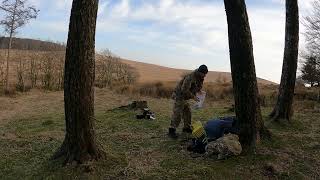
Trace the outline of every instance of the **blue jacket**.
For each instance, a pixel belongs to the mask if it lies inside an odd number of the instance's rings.
[[[224,117],[222,118],[209,120],[205,126],[205,128],[204,126],[207,136],[207,137],[209,140],[213,140],[217,139],[221,137],[225,134],[227,133],[231,133],[238,134],[238,128],[234,127],[236,123],[234,123],[235,119],[235,117]]]

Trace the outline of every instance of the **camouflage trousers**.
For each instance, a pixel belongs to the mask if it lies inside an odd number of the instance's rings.
[[[177,128],[179,125],[182,118],[184,121],[184,128],[191,128],[191,111],[190,106],[188,102],[189,101],[181,100],[175,100],[173,109],[173,113],[171,123],[171,127],[173,128]]]

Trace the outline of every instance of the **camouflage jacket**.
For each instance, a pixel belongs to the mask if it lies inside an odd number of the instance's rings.
[[[193,73],[188,74],[185,76],[183,78],[177,85],[172,96],[174,100],[187,100],[195,98],[197,92],[200,92],[202,88],[204,79],[199,78],[196,73],[198,72],[196,71],[191,72]]]
[[[207,155],[210,156],[214,155],[218,155],[218,159],[225,159],[231,156],[236,156],[242,153],[242,147],[239,141],[239,139],[238,135],[232,134],[227,134],[222,137],[216,140],[209,143],[208,142],[207,151]]]

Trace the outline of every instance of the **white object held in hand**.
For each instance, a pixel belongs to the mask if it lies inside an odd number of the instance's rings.
[[[205,91],[201,91],[196,94],[196,95],[199,100],[199,101],[195,103],[194,108],[195,109],[199,109],[203,107],[203,104],[205,100],[206,94],[206,92]]]

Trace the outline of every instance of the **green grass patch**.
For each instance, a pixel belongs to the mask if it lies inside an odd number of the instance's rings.
[[[4,126],[0,126],[0,131],[3,135],[0,139],[0,177],[6,177],[5,179],[124,179],[253,179],[267,179],[271,178],[290,179],[302,179],[316,177],[317,173],[314,168],[320,163],[317,159],[317,130],[320,126],[313,118],[314,114],[297,114],[291,124],[283,123],[266,123],[273,134],[273,139],[262,142],[258,147],[257,154],[235,157],[225,160],[219,161],[214,158],[197,157],[186,151],[187,142],[189,137],[178,130],[181,136],[178,140],[171,140],[166,135],[171,116],[170,101],[166,100],[151,100],[150,107],[156,114],[156,121],[138,120],[134,116],[139,112],[121,110],[103,111],[96,111],[96,129],[97,139],[107,154],[107,159],[85,165],[61,167],[62,161],[51,161],[50,157],[61,144],[64,136],[64,117],[61,112],[51,113],[44,112],[39,116],[14,119]],[[193,121],[199,120],[204,123],[210,119],[223,116],[235,115],[228,111],[222,106],[209,106],[203,109],[193,111]],[[279,172],[271,174],[266,171],[265,166],[269,162],[281,167]],[[262,108],[264,120],[266,120],[270,108]],[[93,167],[94,171],[86,172],[87,166]],[[281,163],[288,161],[285,165]]]

